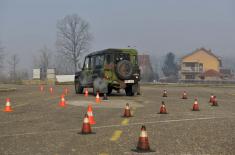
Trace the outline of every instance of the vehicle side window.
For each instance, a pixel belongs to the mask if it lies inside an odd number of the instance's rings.
[[[94,56],[92,57],[91,58],[91,63],[90,61],[91,67],[91,69],[93,69],[95,65],[95,56]]]
[[[106,64],[110,64],[111,62],[111,55],[107,54],[109,55],[106,55]]]
[[[104,55],[97,55],[95,58],[95,68],[102,68],[104,64]]]
[[[88,57],[86,57],[84,63],[83,69],[86,70],[90,68],[90,58]]]
[[[138,63],[138,61],[137,56],[131,56],[132,62],[132,64],[137,65]]]

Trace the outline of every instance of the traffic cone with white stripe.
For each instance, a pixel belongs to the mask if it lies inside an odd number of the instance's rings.
[[[137,146],[137,151],[140,152],[147,152],[151,151],[150,149],[149,140],[148,142],[148,137],[146,129],[147,128],[143,125],[141,128],[141,132],[139,138]]]
[[[187,99],[187,94],[185,90],[182,95],[182,99]]]
[[[88,105],[87,113],[89,120],[90,124],[92,125],[96,124],[95,120],[94,119],[92,108],[92,106],[90,105]]]
[[[5,107],[4,112],[12,112],[13,111],[11,107],[10,98],[8,98],[6,99],[6,103]]]
[[[130,107],[128,102],[125,107],[124,113],[123,117],[131,117],[132,116],[131,113]]]
[[[68,88],[64,88],[64,94],[67,95],[68,95],[69,91]]]
[[[165,105],[164,101],[162,101],[162,104],[160,108],[160,112],[158,113],[163,114],[167,114],[166,106]]]
[[[212,103],[214,98],[214,95],[212,93],[209,100],[209,103]]]
[[[40,91],[43,92],[44,90],[44,86],[42,85],[40,85]]]
[[[99,92],[97,92],[96,97],[96,103],[100,103],[101,102],[100,99]]]
[[[51,88],[49,89],[51,96],[53,93],[53,87],[49,87]]]
[[[81,134],[91,134],[92,132],[91,127],[88,116],[86,113],[85,116],[83,120],[83,122]]]
[[[213,106],[218,106],[218,104],[216,96],[213,96],[212,105]]]
[[[167,90],[164,90],[163,93],[162,97],[163,95],[163,97],[167,97]]]
[[[193,109],[191,110],[195,111],[199,111],[199,106],[197,98],[196,97],[193,105]]]
[[[61,107],[65,107],[66,105],[66,103],[65,98],[63,93],[61,96],[61,101],[59,103],[60,108]]]
[[[85,91],[84,96],[87,97],[88,97],[88,88],[86,88]]]

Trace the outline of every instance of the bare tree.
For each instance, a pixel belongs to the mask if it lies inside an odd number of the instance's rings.
[[[13,54],[10,58],[8,62],[9,66],[10,74],[10,79],[14,81],[15,82],[17,78],[17,68],[20,60],[19,59],[18,55],[17,54]]]
[[[56,74],[60,74],[63,75],[61,74],[65,75],[74,74],[74,70],[73,65],[71,62],[72,61],[70,61],[63,56],[64,55],[58,54],[56,57],[56,63],[55,61],[56,69]]]
[[[165,76],[168,77],[172,77],[177,78],[178,76],[178,67],[176,62],[175,61],[175,54],[170,52],[168,53],[167,54],[165,58],[164,64],[162,68],[162,70]]]
[[[79,63],[81,58],[82,53],[87,52],[89,47],[90,43],[92,37],[89,31],[89,26],[88,22],[87,22],[78,16],[79,15],[73,14],[75,15],[68,15],[61,20],[58,21],[57,26],[58,31],[57,38],[57,43],[58,51],[70,61],[73,63],[74,68],[74,72],[76,72],[81,67]]]
[[[53,61],[52,58],[52,53],[50,49],[45,46],[43,48],[39,50],[39,55],[35,57],[34,58],[34,66],[40,68],[42,72],[41,73],[42,79],[45,79],[46,78],[47,70],[48,68],[52,66],[53,63],[51,62]]]
[[[18,80],[28,80],[29,78],[28,70],[26,69],[22,69],[18,71],[17,74]]]

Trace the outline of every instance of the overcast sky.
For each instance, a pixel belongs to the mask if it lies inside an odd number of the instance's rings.
[[[6,52],[11,53],[19,53],[21,61],[25,65],[31,65],[32,61],[31,56],[45,45],[55,51],[56,31],[56,24],[58,20],[69,14],[77,14],[90,23],[91,31],[94,37],[92,44],[92,50],[98,50],[108,48],[125,48],[129,45],[134,46],[141,52],[156,54],[156,56],[161,56],[168,52],[174,52],[179,56],[191,52],[197,48],[203,47],[212,49],[214,53],[220,56],[228,56],[232,55],[235,57],[235,0],[72,0],[0,0],[0,40],[5,47]]]

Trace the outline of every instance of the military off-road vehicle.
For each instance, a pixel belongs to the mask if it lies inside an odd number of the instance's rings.
[[[126,95],[128,96],[132,96],[140,93],[140,88],[139,84],[140,78],[140,70],[138,64],[138,55],[137,50],[133,49],[105,49],[105,50],[93,52],[85,57],[84,64],[82,70],[78,72],[76,72],[75,77],[75,90],[77,94],[83,93],[84,88],[93,88],[93,93],[96,94],[97,92],[101,93],[105,93],[109,95],[112,93],[112,90],[115,90],[120,93],[120,89],[125,89]]]

